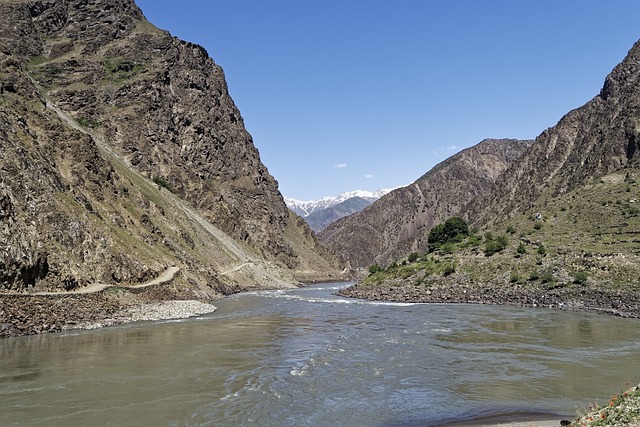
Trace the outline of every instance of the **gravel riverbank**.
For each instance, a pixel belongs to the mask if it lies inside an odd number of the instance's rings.
[[[0,338],[76,329],[92,329],[140,321],[154,321],[193,317],[213,312],[217,308],[211,303],[215,297],[208,295],[195,295],[189,292],[179,292],[162,285],[157,285],[145,289],[135,290],[103,290],[98,292],[85,294],[37,295],[21,294],[0,294]]]
[[[456,274],[445,277],[438,277],[419,285],[400,280],[389,281],[376,284],[357,284],[338,292],[340,296],[371,300],[420,303],[466,303],[510,305],[525,307],[541,307],[561,309],[581,309],[629,317],[640,318],[640,288],[634,286],[609,288],[595,284],[591,285],[563,284],[508,284],[474,283],[470,281],[462,274]]]
[[[95,329],[108,326],[143,321],[153,321],[181,319],[198,316],[214,312],[216,308],[214,305],[194,300],[177,300],[173,301],[168,301],[143,304],[129,307],[116,312],[110,317],[98,320],[81,322],[69,327],[63,327],[62,330],[71,329]]]

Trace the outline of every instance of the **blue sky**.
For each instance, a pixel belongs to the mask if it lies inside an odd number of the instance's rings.
[[[262,161],[279,183],[282,195],[307,200],[358,189],[371,191],[409,184],[449,156],[486,138],[534,138],[570,110],[579,107],[598,93],[606,76],[640,37],[640,1],[632,0],[226,0],[136,0],[147,18],[157,26],[183,39],[202,45],[225,71],[229,89],[260,152]]]

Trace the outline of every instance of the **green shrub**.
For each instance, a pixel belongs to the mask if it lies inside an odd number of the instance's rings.
[[[544,271],[540,276],[540,280],[544,283],[553,283],[555,279],[552,273],[548,271]]]
[[[456,248],[455,244],[451,241],[449,241],[439,247],[441,248],[440,249],[443,253],[447,254],[451,254],[455,252]]]
[[[516,251],[518,254],[525,254],[527,252],[526,249],[525,245],[522,243],[520,243],[517,248]]]
[[[481,242],[481,237],[476,234],[474,234],[470,236],[467,241],[469,246],[479,246]]]
[[[172,192],[173,192],[171,187],[169,183],[166,180],[166,179],[160,176],[153,176],[152,178],[153,182],[157,184],[160,187],[166,188],[168,190]]]
[[[134,61],[122,58],[105,58],[102,63],[105,73],[109,77],[115,82],[120,83],[142,72],[144,68],[144,66],[135,62]]]
[[[585,271],[580,271],[575,273],[573,282],[576,284],[583,285],[587,283],[588,275],[589,274]]]
[[[379,265],[375,264],[373,265],[371,265],[368,270],[369,270],[370,275],[372,275],[376,273],[381,272],[383,269]]]
[[[542,244],[541,243],[538,247],[537,252],[540,255],[545,255],[546,253],[546,247]]]
[[[485,246],[484,252],[485,256],[491,256],[498,252],[500,252],[503,248],[495,241],[493,240],[486,243]]]
[[[508,237],[505,235],[500,235],[496,237],[495,240],[497,242],[504,247],[508,246],[509,242]]]
[[[443,276],[447,276],[454,273],[455,271],[455,266],[454,262],[451,262],[446,265],[443,270],[442,273]]]
[[[419,256],[418,253],[414,252],[413,252],[409,254],[408,258],[408,262],[412,263],[418,260]]]
[[[501,251],[507,247],[509,242],[508,243],[508,239],[505,235],[501,235],[486,241],[485,248],[484,252],[486,256],[491,256],[496,253]]]

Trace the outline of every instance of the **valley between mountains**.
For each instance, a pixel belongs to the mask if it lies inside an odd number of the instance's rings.
[[[583,106],[567,113],[554,127],[544,130],[535,140],[487,139],[450,157],[407,186],[370,195],[353,193],[317,217],[299,202],[284,198],[260,157],[227,88],[224,73],[203,48],[177,38],[151,24],[132,0],[84,2],[80,0],[0,1],[0,133],[3,155],[0,161],[0,286],[4,303],[0,319],[0,332],[5,336],[60,330],[91,319],[109,318],[135,305],[173,300],[195,300],[209,304],[224,295],[247,290],[298,286],[310,282],[362,279],[358,285],[345,291],[345,295],[384,300],[469,302],[592,309],[629,316],[639,315],[640,196],[639,192],[640,120],[640,46],[634,45],[625,59],[607,76],[601,92]],[[432,242],[431,231],[451,218],[462,218],[469,230],[442,242]],[[105,288],[88,298],[99,300],[71,313],[64,308],[96,284]],[[134,288],[174,268],[178,271],[170,281],[143,289]]]
[[[407,186],[372,194],[353,193],[321,212],[283,196],[260,156],[228,89],[223,70],[203,47],[180,39],[150,23],[133,0],[0,0],[0,338],[120,324],[133,321],[181,318],[213,312],[216,299],[246,291],[292,288],[315,282],[359,282],[340,292],[343,296],[382,301],[493,304],[587,310],[629,317],[640,317],[640,41],[634,45],[591,100],[567,114],[533,140],[487,138],[445,160]]]

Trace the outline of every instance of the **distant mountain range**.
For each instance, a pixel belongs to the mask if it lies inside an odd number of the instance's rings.
[[[427,247],[427,234],[432,227],[452,216],[459,215],[466,203],[491,188],[502,173],[529,148],[532,142],[513,139],[487,139],[446,159],[410,185],[397,189],[382,197],[365,210],[333,222],[318,234],[321,241],[332,251],[349,260],[352,267],[366,267],[374,264],[387,265],[411,252],[423,253]]]
[[[286,205],[293,211],[305,219],[308,224],[316,233],[321,231],[334,221],[360,211],[365,208],[370,204],[392,191],[394,189],[381,189],[373,192],[358,190],[342,193],[336,196],[328,196],[313,200],[306,201],[302,201],[291,198],[284,197]]]

